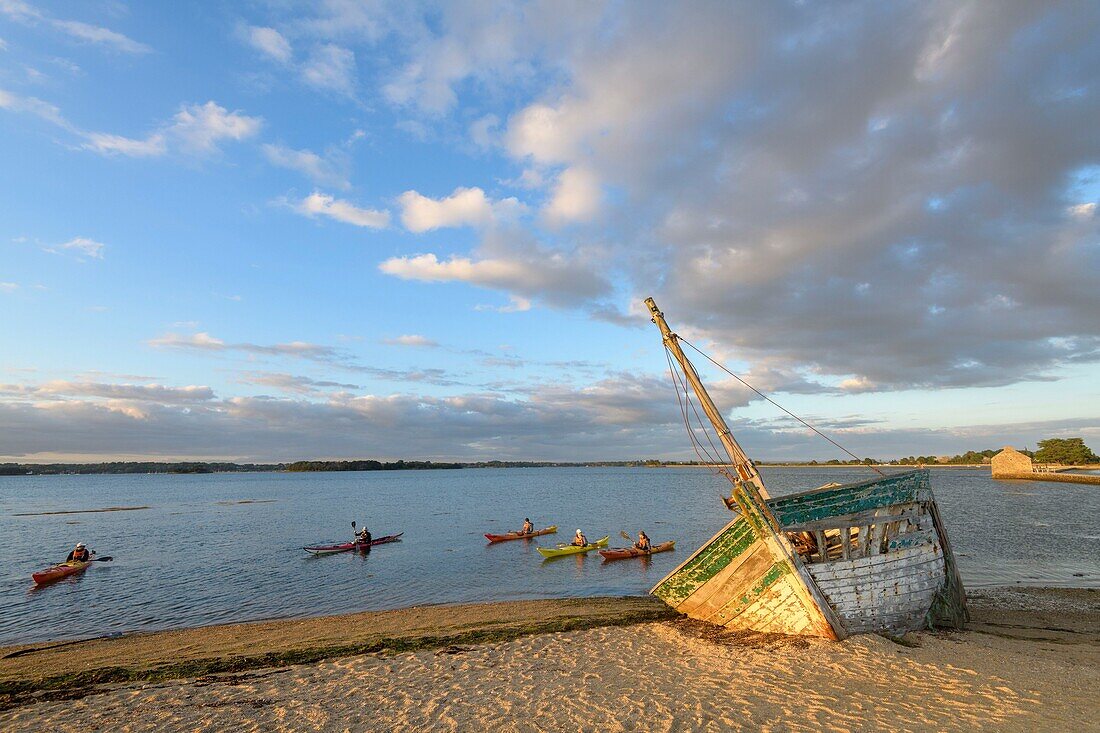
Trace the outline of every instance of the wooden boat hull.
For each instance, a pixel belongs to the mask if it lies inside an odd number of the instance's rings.
[[[876,632],[898,633],[933,626],[960,627],[968,620],[963,590],[930,487],[928,470],[897,474],[865,482],[825,488],[767,500],[768,507],[799,554],[789,562],[769,546],[770,533],[756,520],[740,515],[651,590],[676,610],[695,618],[734,628],[779,633],[843,637],[853,633]],[[817,609],[810,599],[823,598],[826,607]],[[832,629],[822,628],[822,615]]]
[[[556,533],[558,527],[554,525],[549,527],[526,534],[515,532],[511,532],[503,534],[485,534],[486,539],[491,543],[513,540],[524,539],[528,539],[539,536]]]

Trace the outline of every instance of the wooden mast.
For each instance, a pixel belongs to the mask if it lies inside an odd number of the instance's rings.
[[[680,347],[678,335],[672,332],[652,297],[644,301],[662,334],[664,343],[679,364],[708,417],[714,426],[736,472],[736,476],[722,470],[733,486],[732,497],[745,517],[760,533],[775,560],[786,564],[797,576],[801,582],[793,583],[807,613],[812,615],[811,623],[818,635],[838,639],[846,635],[838,617],[821,592],[786,536],[766,502],[768,495],[757,469],[734,438],[722,415],[711,399],[692,364]]]
[[[757,495],[752,497],[773,526],[778,530],[778,526],[764,502],[769,495],[755,466],[733,436],[721,413],[714,404],[702,383],[693,365],[684,353],[680,345],[678,336],[671,330],[651,296],[644,301],[651,313],[653,322],[656,323],[662,334],[664,343],[679,364],[706,414],[714,426],[736,472],[736,476],[722,468],[718,469],[730,480],[734,487],[734,499],[737,500],[738,489]]]

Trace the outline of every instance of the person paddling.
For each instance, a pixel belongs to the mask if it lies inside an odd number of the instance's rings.
[[[85,562],[89,560],[92,554],[86,547],[84,543],[79,543],[75,546],[74,550],[69,553],[66,559],[66,562]]]
[[[523,526],[520,532],[520,534],[526,535],[534,533],[534,526],[529,518],[525,518]]]
[[[650,540],[644,531],[639,531],[637,540],[633,546],[636,549],[643,552],[650,552],[652,548]]]
[[[570,545],[583,547],[589,544],[586,537],[579,528],[578,528],[572,541]]]
[[[368,528],[364,526],[362,530],[357,533],[355,543],[364,546],[364,549],[369,549],[372,541],[372,536]]]

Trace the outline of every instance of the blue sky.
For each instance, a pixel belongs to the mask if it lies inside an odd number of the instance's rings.
[[[1097,9],[1081,4],[896,3],[773,4],[519,3],[254,2],[231,6],[0,1],[0,461],[147,458],[286,460],[308,457],[584,459],[689,456],[657,331],[642,314],[641,298],[655,296],[674,328],[862,455],[940,454],[1075,434],[1100,444],[1100,221],[1099,44]],[[761,459],[841,457],[718,374],[705,375],[751,454]]]

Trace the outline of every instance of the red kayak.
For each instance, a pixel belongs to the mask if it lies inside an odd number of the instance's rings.
[[[649,552],[642,551],[634,548],[615,548],[604,550],[600,550],[599,553],[605,560],[613,560],[644,556],[667,551],[674,550],[675,541],[669,541],[658,545],[654,545]]]
[[[353,542],[334,545],[304,547],[303,549],[316,555],[332,554],[350,551],[367,549],[368,545],[364,543],[359,543]],[[393,535],[385,536],[373,539],[369,544],[370,547],[382,544],[399,541],[404,532]]]
[[[32,578],[37,585],[44,585],[84,571],[91,565],[92,560],[86,561],[70,561],[64,562],[42,571],[32,574]]]
[[[557,526],[551,526],[544,529],[531,532],[526,534],[518,532],[511,532],[503,534],[487,534],[483,535],[492,543],[511,540],[524,539],[555,533],[557,532]]]

